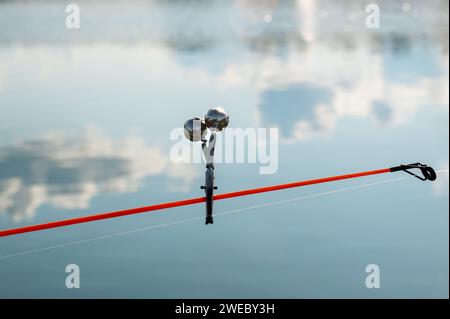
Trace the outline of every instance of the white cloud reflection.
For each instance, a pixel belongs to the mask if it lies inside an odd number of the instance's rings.
[[[127,138],[119,140],[114,140],[105,136],[95,129],[88,129],[78,135],[56,132],[48,134],[44,137],[0,149],[0,212],[6,212],[11,215],[14,221],[19,221],[25,218],[31,218],[42,204],[49,204],[62,209],[83,209],[88,208],[91,199],[101,193],[123,193],[136,191],[144,178],[163,174],[167,174],[170,188],[174,191],[184,191],[188,189],[189,184],[195,177],[191,167],[180,167],[170,164],[166,154],[159,148],[146,145],[143,140],[136,138]],[[177,185],[176,189],[170,185]]]
[[[428,52],[426,57],[412,51],[412,63],[422,63],[421,59],[426,58],[436,63],[436,74],[415,74],[405,79],[389,78],[393,72],[385,56],[371,52],[371,44],[366,44],[362,38],[360,43],[356,42],[354,50],[349,51],[343,47],[335,47],[332,56],[327,46],[320,43],[312,43],[306,51],[291,51],[287,57],[278,58],[274,56],[228,65],[222,74],[214,79],[225,87],[237,87],[254,86],[259,97],[258,108],[261,126],[275,125],[282,129],[284,141],[301,140],[327,134],[333,130],[339,120],[348,117],[372,118],[379,125],[397,126],[407,124],[421,108],[438,107],[448,111],[449,88],[448,65],[449,54]],[[308,61],[303,64],[298,61]]]

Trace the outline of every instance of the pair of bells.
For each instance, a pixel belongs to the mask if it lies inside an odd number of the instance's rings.
[[[186,121],[184,125],[184,136],[192,142],[203,141],[206,136],[208,127],[212,132],[219,132],[226,128],[229,122],[229,116],[225,110],[221,107],[217,107],[208,110],[202,119],[195,117]]]

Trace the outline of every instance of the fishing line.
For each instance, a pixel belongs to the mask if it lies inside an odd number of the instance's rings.
[[[193,218],[187,219],[174,222],[155,225],[143,228],[120,232],[102,236],[64,243],[50,246],[42,248],[24,251],[7,255],[0,256],[0,260],[18,256],[30,254],[60,248],[86,243],[130,234],[156,229],[177,225],[183,224],[203,219],[203,217],[197,217]],[[216,216],[222,216],[260,208],[273,206],[296,201],[313,198],[349,191],[360,189],[383,184],[390,183],[406,179],[406,177],[398,177],[400,178],[389,179],[345,188],[297,197],[263,204],[226,211],[221,213],[217,213]]]

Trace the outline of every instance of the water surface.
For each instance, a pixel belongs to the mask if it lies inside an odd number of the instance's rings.
[[[230,114],[232,127],[279,127],[280,136],[278,172],[272,175],[260,175],[256,164],[218,164],[215,174],[221,192],[421,161],[439,169],[448,169],[449,122],[448,1],[378,2],[382,11],[379,30],[365,27],[365,1],[134,1],[81,1],[81,29],[72,31],[64,27],[64,1],[4,1],[0,3],[0,229],[198,196],[204,168],[199,164],[175,165],[170,159],[170,132],[191,116],[200,116],[212,105],[223,105]],[[217,216],[214,225],[206,228],[200,220],[6,258],[1,256],[204,216],[204,207],[198,205],[0,239],[0,298],[29,297],[250,298],[391,298],[448,298],[448,173],[441,173],[435,183],[424,183],[409,177],[388,183]],[[402,177],[398,175],[377,176],[218,202],[214,208],[218,213]],[[381,267],[381,289],[365,288],[365,266],[374,263]],[[65,267],[72,262],[81,268],[81,289],[65,288]]]

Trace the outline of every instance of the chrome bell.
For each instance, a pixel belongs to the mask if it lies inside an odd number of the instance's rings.
[[[204,121],[197,117],[194,117],[194,118],[187,120],[184,125],[184,136],[192,142],[196,142],[200,141],[204,139],[207,133],[207,129],[206,125]]]
[[[207,127],[212,131],[221,131],[226,128],[229,122],[229,116],[225,110],[221,107],[215,107],[217,108],[212,108],[206,112],[204,116],[204,120]]]

